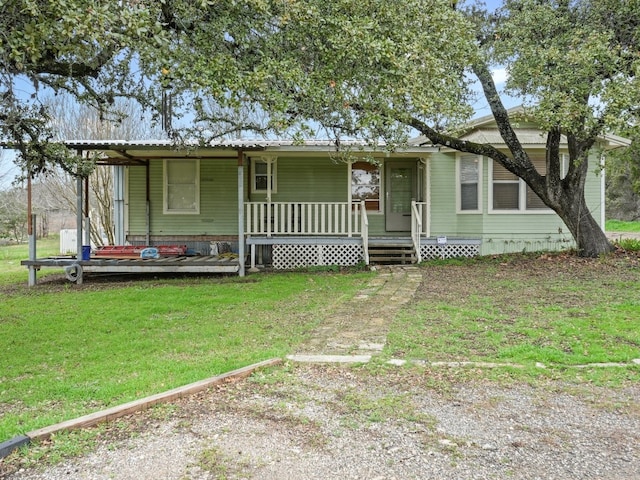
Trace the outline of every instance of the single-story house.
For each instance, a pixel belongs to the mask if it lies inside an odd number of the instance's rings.
[[[100,163],[113,166],[115,173],[115,215],[118,244],[142,247],[184,245],[191,254],[194,267],[207,259],[224,257],[224,268],[204,267],[192,271],[232,271],[244,275],[245,267],[269,266],[280,270],[312,265],[349,265],[377,263],[415,263],[426,259],[497,254],[512,252],[567,249],[574,244],[570,233],[560,218],[543,204],[525,183],[489,158],[457,152],[442,146],[422,145],[418,138],[414,145],[397,151],[370,150],[358,142],[344,142],[340,153],[331,141],[292,142],[247,140],[225,141],[207,146],[183,146],[178,148],[168,141],[67,141],[67,146],[80,152],[99,151],[105,157]],[[604,226],[604,174],[600,167],[605,150],[625,144],[621,138],[606,137],[592,153],[585,194],[593,216]],[[521,122],[516,132],[539,170],[544,168],[546,137],[534,125]],[[491,116],[473,122],[463,138],[505,147]],[[81,262],[87,272],[108,265],[98,254]]]

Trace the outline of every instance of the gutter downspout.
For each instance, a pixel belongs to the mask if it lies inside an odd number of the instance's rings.
[[[113,166],[114,188],[114,243],[117,245],[124,245],[124,217],[125,219],[124,210],[124,166]]]

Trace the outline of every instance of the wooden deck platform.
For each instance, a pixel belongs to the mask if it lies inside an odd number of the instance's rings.
[[[44,268],[64,268],[68,279],[77,283],[82,283],[82,277],[84,273],[218,273],[237,273],[240,269],[239,259],[235,258],[212,256],[171,256],[154,259],[128,258],[103,258],[93,257],[89,260],[79,260],[72,256],[60,256],[21,261],[21,264],[34,271]]]

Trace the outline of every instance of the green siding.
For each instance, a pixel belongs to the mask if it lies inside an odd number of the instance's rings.
[[[305,158],[301,159],[281,157],[277,159],[277,192],[272,193],[272,202],[347,202],[349,189],[348,190],[347,165],[342,162],[335,162],[328,158]],[[250,195],[250,201],[260,201],[266,199],[266,194],[260,193]]]
[[[432,156],[430,164],[431,204],[431,235],[435,237],[444,235],[451,236],[461,236],[458,223],[461,218],[456,213],[456,187],[455,160],[456,156],[453,154],[436,154]]]
[[[571,237],[566,227],[556,214],[489,213],[489,159],[483,159],[481,213],[456,213],[456,182],[455,153],[433,153],[430,158],[431,235],[482,239],[481,253],[486,254],[530,250],[565,248],[572,245]],[[163,162],[159,160],[150,162],[150,181],[151,235],[237,235],[237,160],[204,160],[200,161],[200,215],[167,215],[163,213]],[[273,202],[344,202],[348,200],[349,184],[347,164],[325,157],[303,158],[281,157],[277,159],[277,191],[272,194]],[[128,234],[141,235],[146,234],[145,205],[145,167],[128,167]],[[603,203],[597,157],[591,159],[585,192],[593,215],[599,223]],[[368,212],[370,236],[385,235],[384,214]],[[266,194],[250,194],[249,161],[244,168],[244,193],[246,201],[265,201]]]
[[[146,231],[145,213],[146,209],[146,195],[145,191],[146,177],[146,169],[143,167],[127,167],[127,175],[128,179],[127,186],[127,195],[128,227],[128,233],[135,235],[144,235]]]
[[[430,169],[431,185],[431,237],[444,235],[452,237],[475,238],[482,238],[481,255],[512,252],[562,249],[575,246],[571,235],[563,221],[555,213],[489,213],[489,159],[483,159],[482,184],[482,213],[456,213],[456,187],[455,154],[438,154],[432,156]],[[592,214],[598,223],[601,223],[603,201],[601,191],[601,177],[597,155],[591,157],[585,193]]]
[[[201,160],[200,165],[200,213],[197,215],[163,214],[163,161],[150,161],[150,189],[151,235],[236,235],[238,230],[237,221],[238,212],[237,191],[237,162],[233,160]],[[145,210],[145,167],[130,167],[129,178],[129,234],[141,235],[146,233]]]

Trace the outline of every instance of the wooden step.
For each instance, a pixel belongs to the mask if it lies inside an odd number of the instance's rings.
[[[413,254],[416,252],[412,249],[402,249],[382,248],[380,249],[369,249],[369,254],[395,255],[400,255]]]
[[[370,247],[371,246],[395,246],[405,248],[410,248],[413,246],[413,242],[411,240],[397,239],[383,239],[377,238],[375,239],[370,239],[368,243]]]
[[[374,245],[370,244],[368,249],[369,257],[371,263],[386,264],[404,264],[415,263],[417,260],[412,244],[402,243],[395,243],[391,242],[387,243],[380,242]]]
[[[416,263],[417,259],[414,257],[370,257],[370,263],[381,264],[411,264]]]

